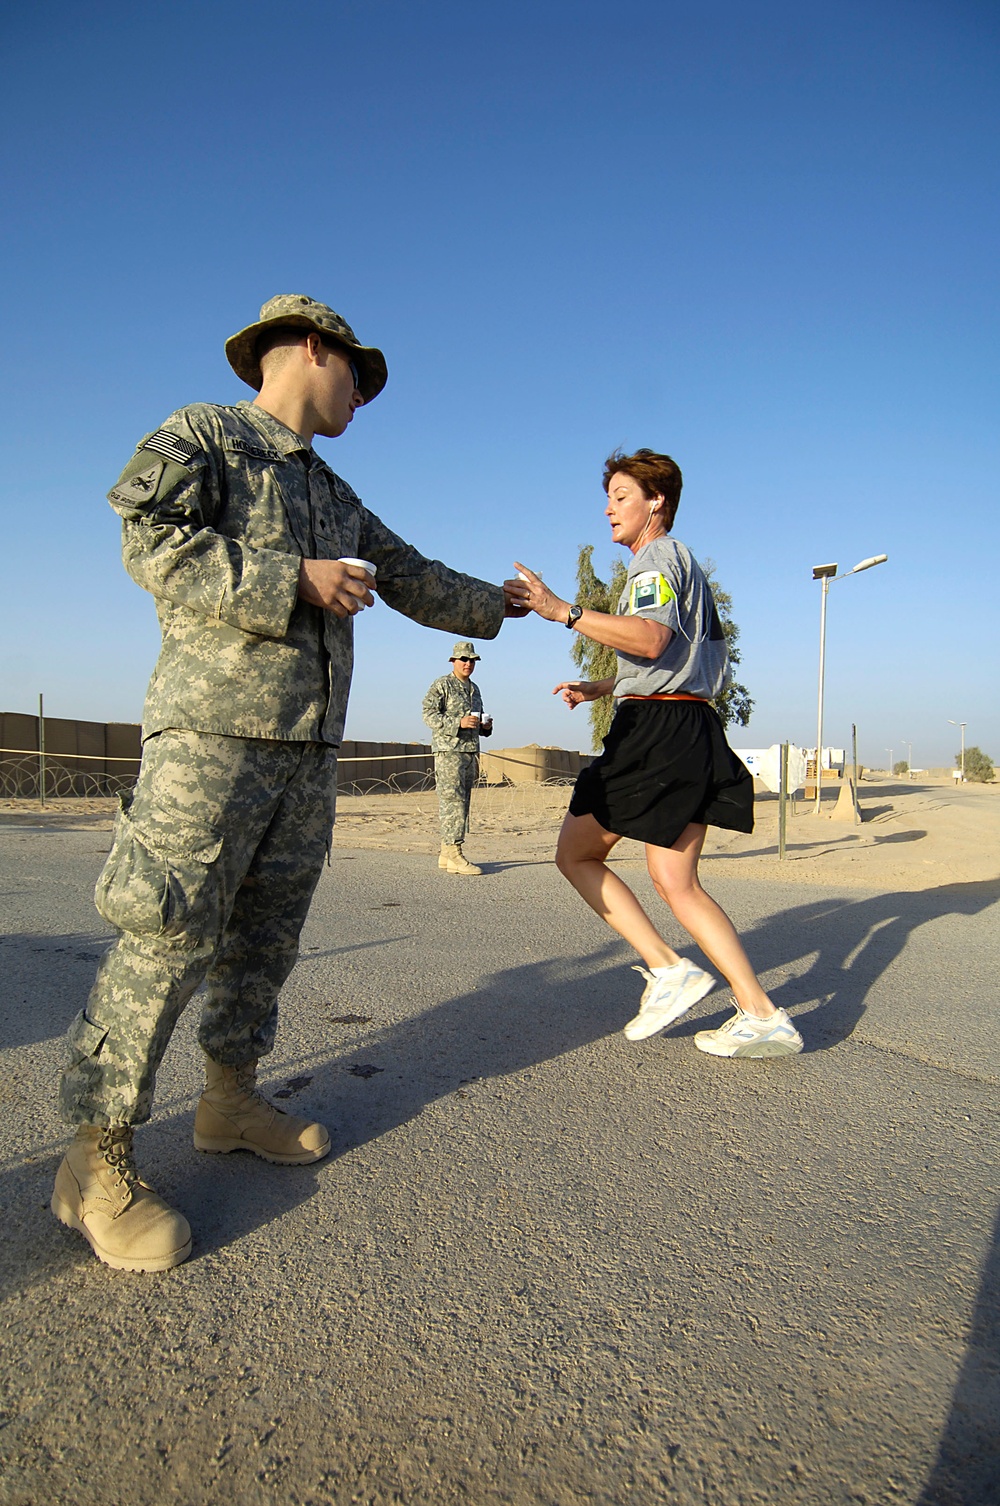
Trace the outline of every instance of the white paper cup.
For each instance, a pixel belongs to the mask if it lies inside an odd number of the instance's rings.
[[[374,579],[377,574],[377,566],[371,562],[360,558],[352,557],[340,557],[339,562],[349,565],[359,566],[366,570]]]

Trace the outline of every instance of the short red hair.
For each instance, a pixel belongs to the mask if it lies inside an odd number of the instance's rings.
[[[664,501],[663,523],[668,531],[672,527],[679,504],[683,481],[680,469],[670,457],[647,448],[641,448],[629,456],[617,449],[608,457],[604,465],[603,486],[606,493],[614,475],[618,473],[626,474],[637,482],[647,500],[660,495]]]

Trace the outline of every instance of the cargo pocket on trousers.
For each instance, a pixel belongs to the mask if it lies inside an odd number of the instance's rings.
[[[181,939],[191,944],[222,933],[221,886],[217,865],[223,841],[214,831],[174,808],[147,806],[140,818],[134,818],[124,801],[117,818],[111,851],[94,893],[99,914],[120,930],[143,937]]]
[[[81,1010],[73,1020],[68,1030],[66,1039],[68,1048],[67,1070],[75,1071],[86,1061],[96,1057],[99,1053],[108,1033],[108,1028],[94,1023],[87,1016],[85,1011]]]

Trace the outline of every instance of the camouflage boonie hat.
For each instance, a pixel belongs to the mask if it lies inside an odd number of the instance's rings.
[[[350,351],[359,373],[359,390],[366,403],[379,394],[387,382],[387,368],[383,353],[376,348],[362,346],[345,320],[330,308],[304,295],[278,295],[261,306],[259,320],[226,340],[226,355],[236,375],[259,392],[263,379],[256,347],[260,335],[271,327],[300,327],[330,337]]]
[[[480,657],[475,650],[473,643],[464,640],[455,642],[450,658],[451,662],[458,658],[464,658],[476,660],[480,660]]]

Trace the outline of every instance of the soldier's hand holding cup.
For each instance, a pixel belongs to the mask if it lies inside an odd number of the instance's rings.
[[[374,605],[374,596],[370,593],[375,581],[376,567],[370,562],[350,557],[345,557],[338,560],[302,559],[300,563],[298,596],[342,619],[355,615],[366,607]]]

